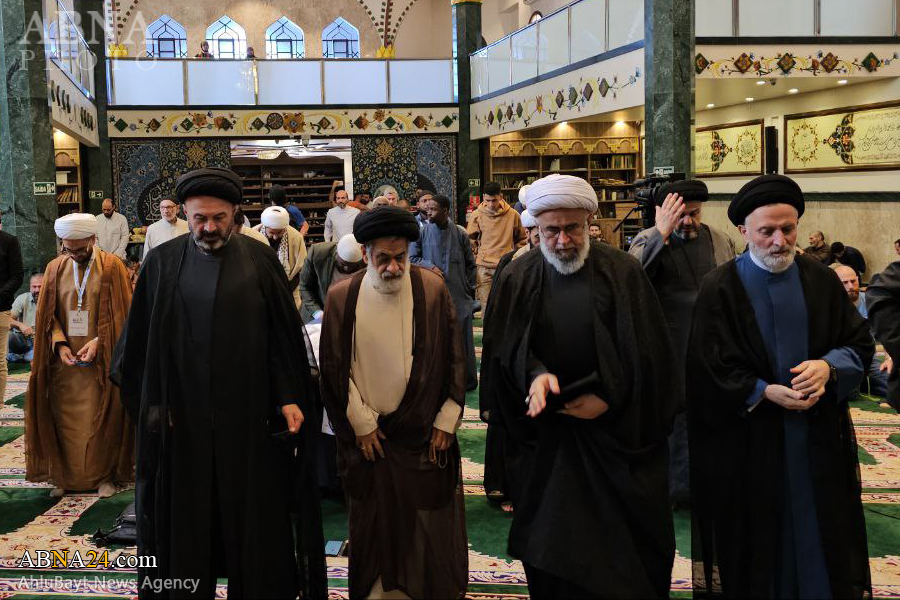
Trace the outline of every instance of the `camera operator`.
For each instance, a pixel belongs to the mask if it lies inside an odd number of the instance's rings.
[[[655,206],[655,225],[640,232],[630,246],[629,253],[640,260],[656,292],[665,314],[675,347],[677,359],[683,364],[686,358],[691,327],[693,309],[703,277],[717,266],[735,257],[735,244],[726,234],[701,223],[702,204],[709,199],[707,188],[703,181],[687,180],[648,186],[650,200]],[[676,417],[673,434],[669,437],[670,455],[670,498],[674,503],[687,504],[690,499],[687,427],[684,412]]]

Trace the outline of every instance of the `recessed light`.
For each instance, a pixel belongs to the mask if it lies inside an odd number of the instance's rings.
[[[791,88],[787,91],[791,94],[795,94],[799,92],[800,91],[796,88]]]
[[[764,80],[758,80],[757,82],[756,80],[756,85],[765,85],[766,83],[766,81]]]
[[[749,102],[753,102],[754,100],[754,98],[752,97],[747,97],[746,96],[745,101]]]
[[[615,125],[619,127],[624,126],[625,122],[621,120],[615,122]]]
[[[844,79],[840,80],[838,80],[837,83],[839,85],[844,85],[848,83],[848,80]]]
[[[715,105],[714,103],[710,103],[706,105],[707,108],[711,108],[710,109],[715,107]]]

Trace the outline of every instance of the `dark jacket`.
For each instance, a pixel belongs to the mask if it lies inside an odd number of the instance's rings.
[[[15,295],[23,281],[23,266],[20,245],[17,237],[6,232],[0,231],[0,311],[10,311]]]
[[[299,286],[302,301],[301,316],[305,324],[309,322],[317,311],[324,310],[325,298],[331,283],[337,252],[337,242],[321,242],[311,246],[309,250],[300,273]]]
[[[900,411],[900,260],[889,265],[882,273],[874,275],[866,291],[866,298],[869,321],[874,330],[876,339],[884,345],[885,350],[894,360],[894,365],[889,377],[889,384],[887,400],[895,410]]]

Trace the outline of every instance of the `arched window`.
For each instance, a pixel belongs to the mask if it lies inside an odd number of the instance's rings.
[[[359,33],[357,29],[342,18],[338,16],[330,25],[326,27],[322,34],[323,54],[325,58],[359,58]]]
[[[266,29],[266,57],[270,59],[280,59],[303,58],[305,54],[304,39],[304,33],[297,25],[285,17],[281,17]]]
[[[164,14],[148,26],[146,36],[147,52],[148,56],[164,58],[183,58],[187,56],[187,50],[186,31],[181,24]]]
[[[210,46],[210,51],[215,58],[226,59],[245,58],[247,49],[247,43],[244,29],[238,24],[226,15],[217,20],[207,29],[206,40]]]

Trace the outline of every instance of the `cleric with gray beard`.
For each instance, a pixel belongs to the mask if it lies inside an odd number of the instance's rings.
[[[527,209],[538,221],[541,252],[529,252],[509,264],[495,283],[495,298],[487,305],[479,405],[504,429],[522,457],[520,476],[510,491],[515,508],[509,543],[510,554],[523,562],[532,598],[668,597],[674,549],[672,515],[668,504],[667,437],[682,397],[682,372],[677,365],[665,319],[655,293],[639,263],[619,250],[589,239],[588,220],[598,207],[596,192],[586,180],[554,173],[533,183],[527,195]]]
[[[696,303],[687,367],[691,451],[694,584],[695,594],[740,597],[813,598],[871,598],[865,523],[862,510],[857,452],[847,400],[857,390],[875,349],[867,324],[853,306],[835,273],[815,259],[795,255],[799,220],[806,208],[800,185],[783,175],[760,176],[744,185],[729,206],[728,215],[748,244],[748,251],[705,276]]]

